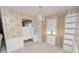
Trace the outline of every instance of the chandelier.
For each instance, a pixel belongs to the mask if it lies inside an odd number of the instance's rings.
[[[39,9],[38,20],[42,21],[42,14],[41,16],[42,10],[42,6],[39,6]]]

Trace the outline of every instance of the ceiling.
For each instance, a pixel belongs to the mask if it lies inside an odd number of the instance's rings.
[[[41,10],[41,14],[44,16],[54,15],[55,14],[65,11],[71,10],[77,7],[75,6],[42,6]],[[3,8],[8,8],[9,9],[18,11],[24,13],[29,16],[37,16],[40,12],[40,8],[37,6],[5,6],[7,7],[4,6]]]

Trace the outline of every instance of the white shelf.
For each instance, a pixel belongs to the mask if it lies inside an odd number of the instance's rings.
[[[64,44],[63,48],[64,50],[70,52],[74,52],[72,50],[73,46],[73,42],[75,34],[75,29],[76,21],[77,17],[76,19],[77,14],[75,13],[71,13],[73,14],[69,14],[65,16],[65,22],[64,35]]]

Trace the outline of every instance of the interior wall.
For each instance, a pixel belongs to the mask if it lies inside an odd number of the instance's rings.
[[[74,50],[75,52],[79,52],[79,8],[77,8],[77,17],[75,29],[75,33],[74,46]]]
[[[41,33],[42,37],[42,42],[46,42],[46,17],[45,16],[41,17],[43,18],[42,21],[42,35]],[[38,16],[34,17],[33,23],[34,21],[34,32],[37,33],[38,33],[38,17],[36,17]]]
[[[56,46],[59,47],[63,48],[64,35],[64,21],[65,23],[64,15],[60,15],[62,16],[57,16],[57,24],[56,37]]]
[[[37,33],[38,31],[38,18],[36,17],[35,16],[33,21],[34,23],[34,32]]]
[[[46,18],[47,17],[43,16],[42,27],[42,42],[46,42]]]
[[[7,9],[1,8],[1,11],[2,21],[4,33],[6,44],[7,52],[10,52],[20,48],[24,46],[24,44],[23,39],[24,41],[23,37],[22,24],[22,18],[26,17],[24,18],[28,18],[23,15],[23,14],[16,11],[9,10]],[[25,17],[23,17],[23,16],[24,16]],[[18,44],[17,45],[17,43],[18,43]]]

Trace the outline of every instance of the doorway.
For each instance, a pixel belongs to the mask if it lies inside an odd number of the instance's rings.
[[[46,30],[47,38],[47,43],[48,43],[55,46],[56,42],[55,44],[56,34],[56,18],[50,18],[49,20],[48,18],[46,22],[47,26],[46,24],[47,32]]]

